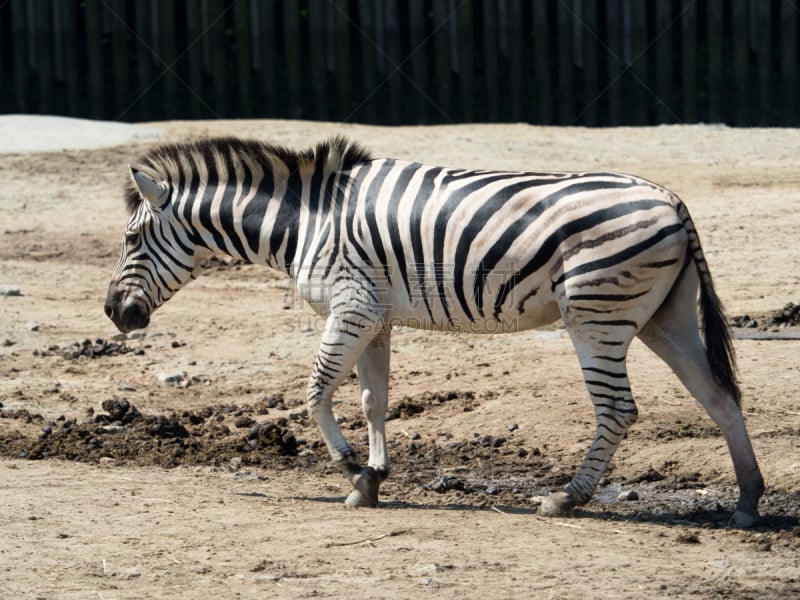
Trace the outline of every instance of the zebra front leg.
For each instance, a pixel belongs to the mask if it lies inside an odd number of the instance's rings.
[[[358,362],[358,372],[361,388],[362,407],[368,424],[369,456],[369,465],[354,474],[354,488],[346,500],[346,505],[351,507],[366,506],[376,506],[378,499],[378,489],[381,482],[385,480],[389,472],[388,456],[385,433],[385,418],[388,402],[388,386],[390,355],[390,335],[388,331],[379,334],[370,343]]]
[[[585,382],[594,406],[597,426],[593,444],[573,478],[564,490],[538,499],[540,503],[539,514],[553,516],[568,514],[574,507],[584,504],[590,500],[599,481],[619,445],[624,438],[629,428],[637,420],[638,412],[631,393],[626,370],[625,357],[628,344],[624,342],[618,346],[596,346],[576,342],[573,333],[573,341],[577,350]]]

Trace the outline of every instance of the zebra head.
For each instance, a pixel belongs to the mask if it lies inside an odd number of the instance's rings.
[[[153,311],[163,304],[195,276],[196,252],[179,220],[173,203],[177,193],[170,181],[160,181],[140,168],[132,166],[128,202],[131,213],[126,229],[119,261],[109,286],[105,304],[105,313],[123,333],[146,327]]]

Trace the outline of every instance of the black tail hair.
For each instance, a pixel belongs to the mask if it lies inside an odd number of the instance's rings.
[[[700,272],[700,306],[703,335],[707,356],[715,381],[733,396],[738,406],[741,400],[741,392],[737,382],[737,375],[736,358],[729,327],[719,299],[714,289],[710,275],[707,271],[704,273]]]
[[[712,278],[693,222],[684,204],[676,197],[676,208],[689,236],[689,251],[700,278],[700,305],[701,327],[707,356],[714,379],[723,389],[731,394],[738,406],[741,400],[741,393],[737,380],[736,358],[729,326],[720,301],[715,291]]]

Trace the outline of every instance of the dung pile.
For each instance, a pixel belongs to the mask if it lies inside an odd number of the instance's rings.
[[[248,433],[225,424],[226,417],[231,414],[230,407],[208,407],[199,411],[185,411],[179,414],[157,415],[145,415],[125,399],[114,398],[101,403],[104,413],[94,414],[90,409],[84,421],[60,418],[44,425],[38,437],[30,437],[17,433],[0,437],[0,454],[10,457],[34,459],[57,458],[87,462],[98,462],[102,459],[142,465],[175,466],[181,464],[202,464],[221,465],[238,456],[243,465],[274,464],[275,458],[296,456],[301,442],[289,431],[277,423],[263,422],[252,426]],[[27,423],[45,423],[37,414],[38,419],[25,419]]]
[[[748,314],[733,317],[731,320],[731,325],[736,328],[747,328],[763,330],[781,328],[800,326],[800,304],[788,303],[783,308],[773,311],[770,315],[760,318],[752,317]]]
[[[85,339],[79,342],[75,342],[68,346],[62,347],[55,345],[51,346],[44,350],[33,350],[34,356],[62,356],[66,359],[75,360],[81,357],[85,357],[93,359],[108,356],[115,356],[130,353],[137,355],[142,355],[146,352],[142,348],[135,349],[128,346],[123,342],[119,343],[98,338],[95,340]]]

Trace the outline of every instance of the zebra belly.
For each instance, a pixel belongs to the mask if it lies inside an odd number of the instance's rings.
[[[522,310],[514,310],[494,316],[467,315],[455,309],[447,313],[440,309],[432,309],[432,316],[425,308],[421,312],[418,308],[403,304],[394,306],[387,313],[387,323],[392,326],[402,326],[417,329],[481,334],[508,333],[532,329],[548,325],[559,319],[561,315],[558,304],[550,302],[524,306]]]

